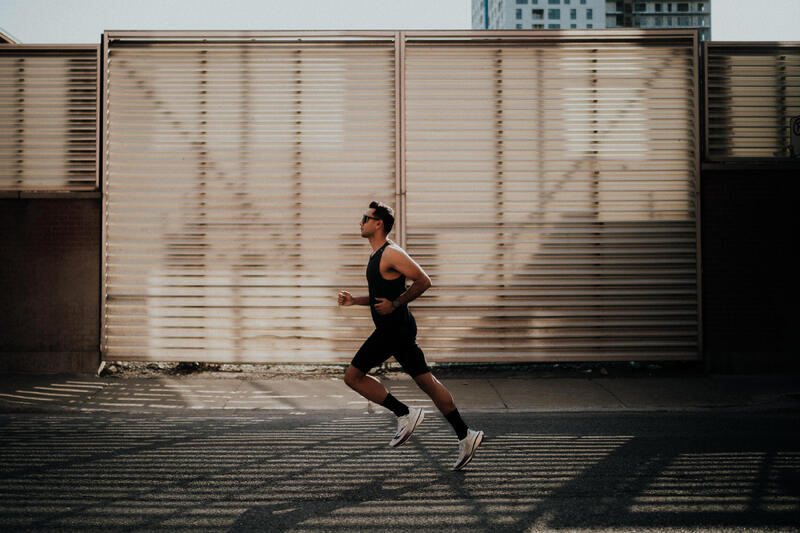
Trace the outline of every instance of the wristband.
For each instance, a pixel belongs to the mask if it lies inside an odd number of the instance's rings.
[[[401,305],[398,300],[393,300],[392,303],[393,308],[397,309]]]

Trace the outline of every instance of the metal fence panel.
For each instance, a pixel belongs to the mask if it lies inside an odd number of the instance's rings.
[[[98,63],[99,45],[26,45],[4,44],[0,46],[0,190],[94,190],[98,181],[97,155]]]
[[[104,188],[104,317],[102,346],[104,358],[244,362],[323,360],[350,352],[369,331],[369,315],[336,309],[337,288],[363,286],[363,266],[369,251],[358,235],[360,214],[372,198],[395,198],[395,46],[392,38],[354,39],[244,39],[210,36],[205,40],[182,36],[166,38],[107,34],[106,114]]]
[[[706,158],[713,161],[758,159],[783,160],[790,158],[790,119],[800,114],[800,43],[706,43],[706,94],[707,124]]]
[[[697,64],[694,32],[451,32],[348,34],[240,34],[216,32],[202,35],[163,33],[106,33],[104,212],[104,358],[109,359],[224,361],[347,361],[371,326],[366,310],[337,310],[334,298],[337,288],[363,288],[367,250],[357,235],[357,215],[371,198],[394,199],[400,214],[397,237],[433,277],[435,288],[413,306],[420,319],[420,340],[432,361],[695,359],[699,353]]]
[[[566,36],[556,39],[533,38],[524,44],[509,35],[492,42],[462,38],[409,40],[405,64],[407,228],[409,250],[433,276],[435,288],[417,307],[425,346],[440,360],[467,361],[520,360],[590,360],[695,359],[699,352],[699,326],[697,252],[698,140],[695,44],[693,36],[604,38],[598,33],[590,39]]]

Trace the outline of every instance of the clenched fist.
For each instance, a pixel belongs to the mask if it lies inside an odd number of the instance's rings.
[[[350,292],[345,291],[341,291],[338,295],[338,304],[341,306],[352,306],[354,303],[354,299]]]

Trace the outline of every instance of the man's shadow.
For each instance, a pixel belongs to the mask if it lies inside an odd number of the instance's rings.
[[[236,523],[232,525],[229,531],[284,531],[289,530],[308,520],[327,518],[337,520],[334,514],[337,509],[348,507],[371,501],[395,501],[410,493],[423,491],[432,485],[448,481],[461,473],[447,471],[433,478],[427,478],[423,481],[411,482],[395,488],[384,488],[384,483],[393,481],[388,475],[371,480],[352,489],[342,491],[332,498],[316,498],[294,499],[288,502],[252,507],[240,516]],[[331,524],[315,524],[316,527],[323,529],[346,528],[346,523],[338,527]],[[397,517],[407,515],[405,507],[397,505]],[[345,520],[347,516],[343,515],[340,519]]]

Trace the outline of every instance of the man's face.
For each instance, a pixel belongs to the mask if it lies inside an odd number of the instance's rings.
[[[360,227],[361,229],[361,236],[366,238],[372,236],[378,228],[381,221],[374,216],[374,208],[369,208],[362,216]]]

